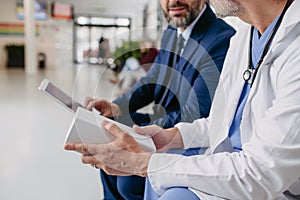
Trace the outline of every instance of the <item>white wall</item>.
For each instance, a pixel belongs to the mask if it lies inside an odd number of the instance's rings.
[[[18,20],[16,18],[16,2],[13,0],[0,0],[1,7],[0,8],[0,22],[18,22]],[[8,37],[0,36],[0,69],[4,68],[4,67],[6,64],[7,59],[5,50],[4,48],[5,44],[10,43],[24,43],[24,38],[18,37]]]
[[[45,53],[47,57],[46,66],[48,68],[65,67],[62,65],[68,63],[72,64],[73,54],[72,50],[73,36],[73,24],[71,21],[61,20],[54,20],[49,16],[49,19],[44,21],[35,21],[39,25],[40,33],[36,40],[37,52],[41,52]],[[24,23],[24,20],[17,20],[16,4],[16,0],[0,0],[0,23]],[[131,32],[133,40],[140,40],[143,36],[142,31],[136,31],[136,29],[141,29],[143,22],[143,12],[144,8],[145,8],[143,4],[138,4],[140,5],[133,6],[129,16],[132,18],[132,32]],[[6,68],[7,58],[6,52],[4,48],[5,45],[14,43],[15,44],[24,44],[24,36],[6,36],[0,35],[0,70]],[[149,26],[156,26],[157,17],[156,16],[156,12],[157,0],[148,0],[149,8],[148,15],[149,13]],[[50,16],[50,2],[53,2],[55,0],[42,0],[49,2],[48,5],[49,14]],[[75,13],[78,8],[75,7]]]
[[[157,31],[158,23],[158,15],[157,11],[158,7],[160,7],[158,0],[149,0],[148,4],[148,8],[146,12],[147,17],[146,26],[147,36],[153,40],[155,40],[154,41],[159,39],[160,35],[158,35],[159,33],[159,31]]]
[[[157,30],[157,24],[158,26],[157,17],[157,12],[158,0],[148,0],[147,5],[143,5],[137,6],[134,8],[132,13],[130,17],[132,18],[132,26],[131,37],[133,41],[138,41],[142,40],[146,38],[149,38],[155,41],[160,38],[159,37],[159,33]],[[146,22],[144,25],[144,19],[146,16]],[[145,25],[145,27],[142,26]]]
[[[143,18],[144,14],[143,11],[145,7],[141,5],[135,7],[133,11],[132,12],[131,16],[130,16],[132,20],[131,23],[131,38],[133,41],[137,41],[142,39],[143,37],[142,27],[143,25]]]
[[[47,58],[47,62],[46,64],[48,68],[54,68],[67,67],[62,65],[67,63],[72,64],[72,55],[73,25],[73,21],[57,20],[49,20],[40,24],[40,35],[37,39],[37,51],[46,53]]]
[[[40,33],[36,38],[37,52],[41,52],[45,53],[47,57],[46,64],[46,68],[52,68],[61,67],[61,63],[72,63],[72,42],[73,34],[72,30],[73,24],[71,21],[61,20],[54,20],[49,16],[48,20],[39,20],[35,22],[39,25]],[[0,0],[0,23],[24,23],[24,20],[17,20],[16,4],[16,0]],[[6,36],[0,35],[0,70],[6,68],[7,58],[5,49],[5,45],[10,44],[24,44],[24,36]],[[50,3],[48,8],[50,11]]]

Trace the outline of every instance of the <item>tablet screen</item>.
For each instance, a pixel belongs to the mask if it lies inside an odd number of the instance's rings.
[[[78,107],[82,107],[82,105],[75,101],[68,95],[54,85],[53,85],[50,81],[45,89],[45,91],[52,95],[52,96],[56,98],[60,101],[66,106],[75,112],[76,111]]]

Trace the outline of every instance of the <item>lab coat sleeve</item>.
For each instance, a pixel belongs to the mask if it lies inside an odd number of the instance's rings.
[[[159,154],[155,154],[151,157],[148,169],[148,175],[153,188],[158,194],[162,194],[166,189],[176,186],[188,187],[199,193],[203,192],[211,195],[229,199],[274,199],[282,194],[291,185],[297,180],[300,174],[300,83],[300,49],[294,48],[287,59],[282,67],[273,69],[281,71],[274,78],[276,81],[276,95],[270,106],[265,112],[262,118],[253,125],[251,137],[247,142],[243,144],[243,151],[231,153],[226,152],[209,155],[199,155],[190,157],[186,157],[179,155]],[[178,125],[180,131],[187,131],[182,135],[185,145],[194,147],[198,140],[202,141],[201,133],[203,124],[206,124],[201,121],[195,121],[193,125],[183,124]],[[256,109],[260,106],[256,104]],[[200,132],[200,136],[196,135]]]
[[[151,158],[148,170],[148,176],[154,190],[159,194],[163,194],[166,189],[176,186],[188,187],[198,192],[202,192],[228,199],[273,199],[280,195],[293,182],[300,172],[300,157],[299,159],[300,149],[299,145],[288,146],[286,145],[268,145],[257,137],[251,142],[244,152],[238,153],[220,153],[207,156],[201,155],[189,157],[185,157],[180,155],[168,154],[154,154]],[[299,117],[297,123],[300,124]]]
[[[183,141],[184,147],[184,149],[194,148],[198,148],[200,147],[205,148],[209,147],[209,139],[207,134],[208,130],[209,118],[203,118],[196,120],[192,123],[184,123],[184,122],[176,124],[177,125],[174,126],[178,128],[180,133],[184,133],[181,136]]]

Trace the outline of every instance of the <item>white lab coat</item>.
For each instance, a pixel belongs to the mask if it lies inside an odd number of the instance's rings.
[[[221,152],[227,140],[228,131],[234,116],[238,102],[244,83],[242,76],[248,64],[248,46],[250,34],[250,26],[243,24],[243,26],[231,41],[231,45],[226,59],[209,118],[196,120],[191,124],[182,122],[177,125],[182,135],[185,148],[198,147],[208,147],[206,154],[189,157],[179,155],[161,154],[154,154],[149,161],[148,176],[153,188],[160,195],[167,189],[174,186],[188,187],[202,199],[261,199],[284,199],[282,193],[289,188],[292,193],[300,194],[300,184],[297,180],[300,176],[300,17],[299,13],[300,1],[296,0],[288,10],[259,71],[252,87],[243,113],[241,125],[241,137],[243,149],[240,153]]]

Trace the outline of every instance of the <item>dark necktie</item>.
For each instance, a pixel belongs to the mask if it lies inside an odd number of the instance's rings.
[[[174,53],[175,53],[175,58],[177,59],[174,59],[174,67],[175,67],[180,58],[181,53],[184,46],[185,39],[183,37],[181,33],[177,39],[176,45],[176,49]]]

